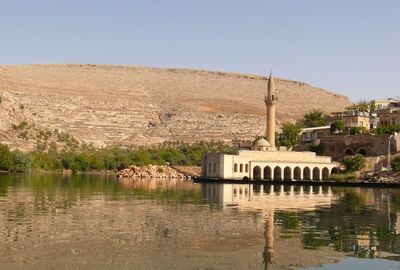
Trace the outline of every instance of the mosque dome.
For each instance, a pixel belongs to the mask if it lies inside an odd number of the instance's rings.
[[[253,146],[260,147],[268,147],[272,145],[268,142],[268,141],[263,138],[258,139],[256,142],[255,142]]]

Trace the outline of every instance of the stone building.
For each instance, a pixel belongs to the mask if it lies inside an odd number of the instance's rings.
[[[383,100],[376,100],[374,101],[375,103],[376,110],[380,110],[388,108],[400,107],[400,100],[398,99],[387,99]]]
[[[380,120],[380,125],[384,126],[399,125],[400,125],[400,107],[396,107],[392,108],[388,108],[378,111],[378,113]]]
[[[325,180],[329,179],[330,175],[336,168],[338,164],[332,162],[330,157],[318,156],[313,152],[302,152],[288,151],[284,148],[277,149],[275,146],[275,109],[277,101],[274,82],[271,74],[268,80],[268,90],[265,96],[265,102],[267,109],[267,127],[266,132],[267,136],[267,140],[262,138],[258,140],[252,145],[251,150],[239,150],[237,154],[233,155],[220,153],[208,153],[203,156],[202,163],[202,177],[220,179],[243,179],[266,180]]]
[[[389,148],[389,142],[391,154],[397,154],[400,150],[400,134],[396,133],[391,138],[391,135],[372,135],[368,134],[350,135],[346,135],[328,136],[323,138],[320,143],[321,154],[331,156],[335,160],[341,160],[344,156],[351,155],[360,154],[364,156],[374,156],[387,155]]]
[[[331,126],[322,126],[320,127],[304,128],[301,130],[300,137],[300,144],[304,144],[317,143],[324,137],[329,136],[331,132],[330,127]]]

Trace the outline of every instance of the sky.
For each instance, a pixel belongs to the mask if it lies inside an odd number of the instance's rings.
[[[386,98],[400,96],[400,88],[397,80],[400,76],[400,0],[391,0],[241,0],[63,0],[0,0],[0,64],[38,64],[67,63],[116,64],[161,67],[188,68],[265,75],[272,69],[274,76],[300,81],[346,95],[355,102],[364,99]]]

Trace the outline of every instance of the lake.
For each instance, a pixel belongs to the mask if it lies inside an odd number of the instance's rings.
[[[119,180],[111,176],[88,175],[64,176],[60,174],[0,174],[0,269],[220,269],[400,269],[400,189],[319,187],[279,185],[200,184],[185,180]]]

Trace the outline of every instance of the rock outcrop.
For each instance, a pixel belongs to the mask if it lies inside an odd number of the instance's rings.
[[[121,170],[117,173],[117,177],[121,179],[122,178],[162,178],[173,179],[177,178],[182,179],[191,178],[199,175],[200,168],[196,167],[175,167],[167,166],[148,165],[146,166],[130,166],[126,169]]]
[[[121,66],[85,65],[23,65],[19,66],[0,66],[0,142],[5,142],[11,146],[31,150],[36,144],[40,133],[56,130],[70,135],[80,141],[93,144],[98,147],[117,146],[134,146],[154,144],[168,140],[189,142],[217,139],[229,141],[235,139],[251,139],[265,131],[265,107],[263,98],[267,83],[265,77],[241,74],[181,69],[167,69]],[[320,109],[327,112],[340,111],[351,104],[348,98],[322,89],[313,87],[305,83],[276,78],[276,85],[279,101],[277,107],[277,124],[298,119],[305,113],[313,109]],[[28,123],[19,129],[22,122]]]

